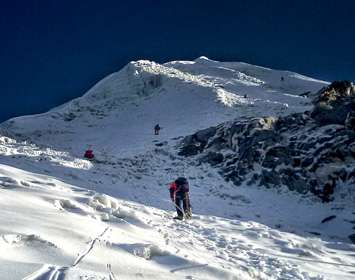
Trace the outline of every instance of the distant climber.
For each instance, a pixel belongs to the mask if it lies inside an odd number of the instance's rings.
[[[282,75],[280,79],[281,81],[282,83],[284,81],[284,77]]]
[[[244,94],[244,98],[248,98],[248,95],[246,94]]]
[[[161,129],[160,125],[158,124],[157,123],[154,127],[154,133],[155,135],[159,135],[159,133]]]
[[[91,149],[89,149],[85,151],[84,158],[90,159],[90,160],[94,158],[93,150]]]
[[[169,189],[170,193],[170,197],[175,206],[177,212],[177,216],[174,218],[177,219],[181,220],[185,219],[183,218],[188,219],[192,217],[191,207],[189,195],[189,185],[187,179],[183,177],[178,177],[175,181],[171,183]],[[182,203],[183,208],[181,208],[181,201]]]

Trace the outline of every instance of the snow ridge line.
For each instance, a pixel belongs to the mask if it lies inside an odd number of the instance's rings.
[[[106,227],[104,231],[96,237],[93,239],[91,241],[89,245],[85,251],[77,257],[77,258],[74,262],[72,266],[73,267],[74,267],[80,263],[83,259],[84,257],[88,255],[93,248],[96,242],[97,241],[108,231],[109,227]]]

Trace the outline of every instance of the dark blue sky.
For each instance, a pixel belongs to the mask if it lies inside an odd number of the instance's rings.
[[[355,7],[354,1],[311,1],[276,1],[232,1],[167,0],[93,1],[87,0],[67,1],[41,0],[21,1],[1,1],[0,12],[0,92],[1,96],[0,121],[15,116],[45,111],[75,97],[80,96],[96,82],[108,74],[119,69],[131,60],[142,59],[150,59],[161,62],[177,59],[193,59],[203,54],[215,60],[242,61],[275,68],[291,70],[327,80],[344,79],[355,80],[355,20],[353,14]]]

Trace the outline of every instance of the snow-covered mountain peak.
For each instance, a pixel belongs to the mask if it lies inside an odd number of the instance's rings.
[[[193,61],[175,61],[162,64],[146,60],[133,61],[129,63],[119,71],[109,75],[95,85],[81,97],[41,115],[22,117],[11,120],[2,125],[9,135],[21,135],[25,140],[29,138],[35,142],[60,148],[72,148],[80,143],[90,143],[94,146],[100,146],[104,143],[111,148],[114,144],[107,144],[107,134],[111,135],[112,140],[118,138],[124,143],[129,142],[130,136],[137,130],[150,134],[152,126],[159,122],[164,128],[164,134],[167,139],[188,134],[207,127],[242,116],[259,116],[268,115],[272,116],[305,110],[310,103],[308,99],[300,96],[303,92],[316,91],[328,83],[321,81],[301,78],[296,73],[273,70],[266,70],[257,66],[236,62],[221,62],[210,60],[205,57],[201,57]],[[102,133],[96,134],[99,127]],[[141,144],[137,144],[135,148],[139,149]]]
[[[184,91],[193,91],[194,87],[208,88],[218,101],[221,87],[226,91],[242,96],[248,95],[249,91],[254,91],[256,89],[242,88],[246,86],[263,87],[262,91],[274,90],[292,94],[300,94],[306,91],[312,91],[317,90],[327,83],[316,80],[294,73],[286,71],[277,71],[270,69],[239,62],[220,62],[208,59],[207,57],[202,56],[193,61],[176,61],[160,64],[147,60],[132,61],[119,71],[112,74],[100,81],[81,98],[80,98],[73,103],[86,103],[85,106],[99,106],[101,101],[109,99],[111,102],[120,103],[124,100],[148,96],[153,93],[156,89],[161,87],[170,92],[172,88],[184,88]],[[282,84],[279,79],[284,79]]]
[[[194,62],[199,63],[213,63],[217,62],[217,63],[219,62],[214,60],[207,58],[209,57],[203,56],[201,56],[197,58],[194,60]]]

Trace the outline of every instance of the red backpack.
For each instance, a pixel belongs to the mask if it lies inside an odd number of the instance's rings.
[[[84,153],[84,157],[90,159],[94,158],[93,150],[86,150],[85,155]]]

